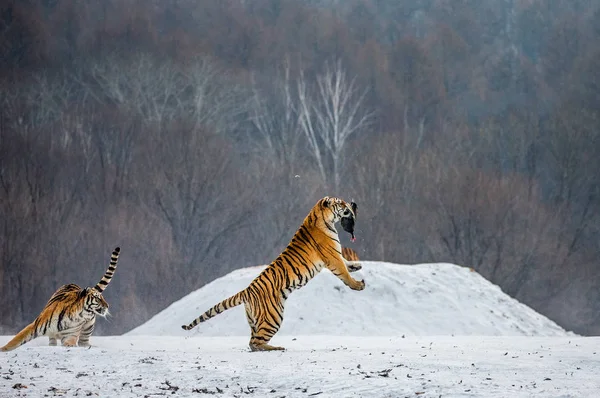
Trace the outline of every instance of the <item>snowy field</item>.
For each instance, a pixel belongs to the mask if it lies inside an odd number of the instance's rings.
[[[18,350],[2,354],[0,361],[0,397],[86,396],[107,397],[305,397],[544,397],[597,397],[600,390],[600,338],[557,337],[376,337],[276,336],[273,340],[289,349],[284,352],[248,352],[247,337],[159,337],[122,336],[118,337],[97,337],[91,342],[96,346],[86,349],[39,346],[46,342],[38,339]]]
[[[580,337],[564,330],[548,319],[502,293],[500,289],[469,269],[449,264],[429,264],[405,266],[376,262],[363,262],[364,269],[357,274],[365,279],[368,287],[362,292],[351,291],[328,272],[324,272],[288,299],[283,327],[271,342],[288,348],[283,352],[248,352],[249,329],[241,306],[226,312],[188,332],[181,330],[180,325],[188,322],[211,306],[246,286],[263,267],[254,267],[236,271],[207,285],[176,302],[143,325],[123,336],[92,336],[90,349],[47,346],[47,338],[39,338],[14,351],[0,354],[0,397],[168,397],[485,397],[600,397],[600,337]],[[0,345],[5,344],[11,336],[0,336]]]

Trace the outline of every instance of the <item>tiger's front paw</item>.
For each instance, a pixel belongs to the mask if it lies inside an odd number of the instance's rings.
[[[360,291],[365,289],[365,284],[364,280],[360,280],[362,281],[356,281],[356,283],[352,286],[350,287],[354,290]]]
[[[70,336],[62,339],[61,340],[62,345],[66,347],[75,347],[77,344],[77,340],[79,339],[75,336]]]
[[[347,267],[349,272],[355,272],[362,269],[362,265],[358,262],[348,262]]]

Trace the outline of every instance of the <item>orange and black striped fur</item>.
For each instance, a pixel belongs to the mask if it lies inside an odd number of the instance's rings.
[[[76,345],[83,346],[89,346],[89,339],[94,329],[97,314],[104,317],[108,314],[109,305],[103,297],[102,293],[110,281],[116,269],[120,248],[117,247],[112,253],[108,269],[98,284],[93,288],[82,289],[77,284],[68,284],[61,287],[54,293],[38,317],[21,331],[2,348],[1,346],[0,351],[10,351],[40,336],[49,336],[49,345],[56,346],[59,338],[63,346],[72,347]]]
[[[283,319],[285,301],[294,290],[302,287],[325,267],[327,268],[352,290],[362,290],[366,287],[364,281],[354,280],[348,271],[358,271],[362,266],[357,262],[348,262],[341,255],[342,250],[338,234],[334,224],[342,219],[346,219],[342,224],[347,232],[353,233],[356,204],[350,204],[338,198],[326,197],[317,202],[305,219],[284,251],[255,278],[247,288],[211,308],[188,325],[182,325],[183,329],[188,330],[230,308],[241,304],[245,305],[246,316],[251,330],[250,349],[254,351],[281,350],[285,348],[268,345],[270,340],[280,327]]]
[[[342,255],[346,261],[351,262],[355,262],[359,261],[359,258],[356,252],[352,249],[347,247],[343,247],[342,250]],[[350,266],[349,269],[350,271]]]

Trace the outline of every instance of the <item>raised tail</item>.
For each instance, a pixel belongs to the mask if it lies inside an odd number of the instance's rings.
[[[239,305],[244,302],[245,294],[245,290],[243,290],[217,304],[211,308],[187,325],[182,325],[183,330],[190,330],[199,324],[199,323],[204,322],[213,317],[231,308]]]
[[[28,342],[36,337],[34,323],[31,323],[22,330],[11,340],[4,346],[0,347],[0,351],[11,351]]]
[[[101,293],[102,293],[111,280],[116,269],[117,265],[118,258],[120,253],[120,247],[116,247],[112,253],[108,269],[105,273],[102,278],[94,288]]]

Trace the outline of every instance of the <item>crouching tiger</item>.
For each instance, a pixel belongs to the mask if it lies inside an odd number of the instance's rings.
[[[117,247],[112,253],[108,269],[95,287],[82,289],[77,284],[68,284],[61,287],[53,294],[37,318],[22,330],[10,341],[4,347],[0,347],[0,351],[10,351],[40,336],[49,336],[49,345],[57,345],[57,339],[60,339],[63,346],[72,347],[76,345],[83,346],[89,346],[89,339],[93,332],[97,315],[105,317],[108,313],[109,306],[103,297],[102,293],[110,281],[116,269],[120,248]]]
[[[343,229],[354,237],[354,228],[357,206],[354,202],[348,203],[338,198],[326,197],[317,202],[308,214],[284,251],[255,278],[247,288],[217,304],[187,325],[182,325],[183,329],[188,330],[230,308],[244,303],[247,320],[251,329],[251,338],[249,344],[251,351],[281,350],[285,348],[268,345],[270,340],[280,328],[283,318],[285,300],[294,290],[302,287],[325,266],[344,283],[353,290],[363,290],[366,282],[353,279],[349,273],[361,269],[361,265],[356,261],[346,261],[343,256],[338,234],[334,224],[340,220]]]

